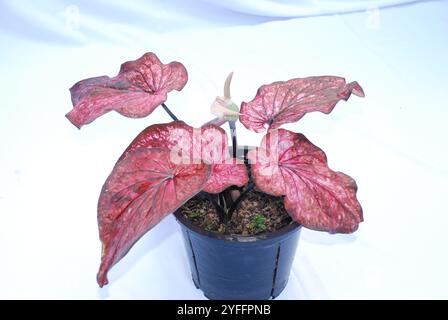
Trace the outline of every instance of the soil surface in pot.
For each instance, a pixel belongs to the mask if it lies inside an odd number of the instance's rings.
[[[215,232],[222,234],[236,234],[246,236],[256,235],[275,231],[289,224],[292,220],[285,209],[283,203],[283,198],[271,196],[256,190],[253,190],[248,193],[246,198],[241,203],[239,209],[235,211],[229,224],[227,225],[220,223],[214,206],[210,201],[197,197],[191,199],[181,207],[181,211],[184,216],[194,224],[205,230]]]

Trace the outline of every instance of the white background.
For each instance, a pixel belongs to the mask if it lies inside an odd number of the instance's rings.
[[[4,1],[0,3],[0,93],[0,298],[83,298],[204,299],[203,295],[192,284],[179,228],[171,215],[142,238],[126,257],[109,272],[110,285],[99,290],[95,278],[100,256],[96,219],[96,205],[100,189],[118,157],[134,136],[149,124],[171,121],[161,108],[145,119],[132,120],[111,112],[79,131],[63,117],[72,108],[68,88],[80,79],[107,74],[114,77],[122,62],[140,57],[144,52],[154,51],[164,63],[177,59],[188,68],[189,81],[183,91],[172,93],[166,102],[176,114],[191,125],[198,126],[211,118],[208,109],[215,96],[221,94],[223,80],[230,71],[234,71],[232,94],[235,102],[251,100],[260,85],[278,80],[325,74],[344,76],[349,81],[357,80],[367,93],[364,99],[353,97],[346,103],[341,102],[330,115],[315,113],[285,128],[303,133],[314,143],[326,151],[331,168],[344,172],[355,178],[359,186],[358,197],[364,209],[365,221],[353,235],[332,235],[306,230],[302,232],[289,283],[278,299],[448,298],[448,212],[447,208],[448,156],[446,139],[448,76],[448,3],[442,0],[376,10],[375,1],[346,1],[338,5],[335,1],[269,1],[227,2],[225,7],[203,0],[188,4],[184,1],[150,2],[92,2],[44,1],[39,3]],[[247,131],[240,125],[238,129],[240,143],[258,145],[262,136]],[[354,9],[363,9],[357,13],[307,17],[303,16]],[[393,4],[400,1],[378,1]]]

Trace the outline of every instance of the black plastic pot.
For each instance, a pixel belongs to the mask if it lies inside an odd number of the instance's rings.
[[[194,284],[203,291],[205,296],[210,299],[228,300],[247,299],[266,300],[278,296],[283,290],[287,284],[299,237],[301,226],[294,222],[275,232],[256,236],[228,236],[210,232],[201,229],[193,224],[181,214],[180,209],[175,214],[182,230]]]

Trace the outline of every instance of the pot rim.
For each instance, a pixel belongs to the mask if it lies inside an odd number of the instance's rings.
[[[303,226],[293,220],[287,225],[282,228],[277,230],[273,232],[265,233],[257,235],[250,235],[246,236],[235,234],[226,235],[213,232],[205,230],[192,223],[191,221],[184,217],[179,207],[174,213],[173,213],[179,223],[183,225],[192,231],[204,236],[214,239],[230,241],[237,242],[251,242],[267,240],[274,239],[282,236],[299,229]]]

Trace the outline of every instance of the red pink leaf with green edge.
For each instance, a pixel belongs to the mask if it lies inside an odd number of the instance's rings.
[[[170,150],[166,148],[142,148],[128,153],[125,159],[119,160],[103,186],[98,205],[98,220],[100,236],[103,245],[102,250],[101,265],[97,277],[98,284],[102,286],[108,283],[107,274],[110,268],[126,254],[137,240],[166,216],[174,211],[195,195],[202,190],[211,172],[211,166],[205,163],[193,164],[176,164],[171,161]]]
[[[250,151],[248,155],[251,165],[254,180],[257,187],[266,193],[278,196],[285,196],[284,203],[286,209],[293,219],[307,228],[334,233],[352,233],[358,228],[358,224],[363,221],[362,209],[356,197],[357,186],[354,180],[344,173],[332,171],[328,166],[325,153],[313,144],[303,135],[283,129],[269,131],[263,139],[261,147]]]
[[[146,53],[140,58],[134,61],[125,62],[121,67],[118,75],[112,78],[104,76],[86,79],[78,82],[70,89],[72,100],[73,108],[66,116],[76,127],[80,128],[108,112],[114,110],[127,117],[136,118],[142,118],[152,113],[154,109],[166,101],[168,93],[173,90],[181,91],[189,78],[184,66],[178,62],[172,62],[168,64],[163,64],[154,53]]]
[[[259,88],[255,97],[251,102],[242,102],[240,113],[240,121],[247,128],[256,132],[264,132],[268,125],[268,130],[277,128],[286,123],[296,122],[300,119],[307,113],[315,111],[319,111],[327,114],[331,112],[340,100],[347,100],[352,93],[360,97],[364,97],[364,92],[360,85],[356,82],[346,83],[344,78],[332,76],[320,76],[318,77],[298,78],[287,81],[276,82]]]
[[[199,161],[203,161],[212,165],[212,172],[210,177],[204,187],[204,192],[214,193],[218,193],[232,185],[243,186],[248,182],[248,177],[246,167],[242,162],[230,157],[226,132],[220,127],[213,125],[206,125],[198,129],[192,127],[181,121],[174,121],[169,123],[152,125],[148,127],[139,134],[128,147],[120,158],[125,158],[127,154],[141,148],[164,147],[170,149],[173,161],[187,160],[193,163]]]
[[[248,180],[248,176],[246,167],[243,162],[233,158],[231,158],[221,163],[212,165],[212,170],[211,174],[204,187],[203,191],[210,193],[219,193],[231,186],[235,185],[241,187],[247,184]]]

